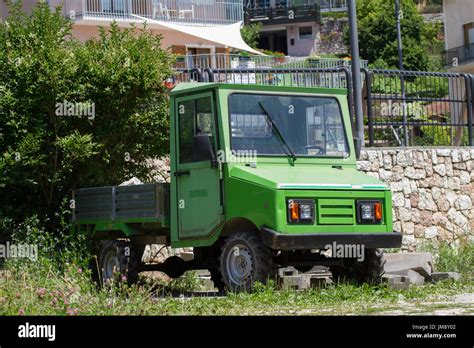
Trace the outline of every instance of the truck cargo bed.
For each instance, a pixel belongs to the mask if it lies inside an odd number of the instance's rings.
[[[73,211],[73,221],[77,223],[85,222],[89,223],[93,223],[97,221],[120,221],[133,223],[133,222],[161,220],[169,215],[169,195],[170,183],[156,183],[154,184],[146,184],[126,186],[117,186],[99,187],[78,189],[73,192],[73,197],[75,204]]]

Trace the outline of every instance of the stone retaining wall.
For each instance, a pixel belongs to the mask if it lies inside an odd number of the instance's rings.
[[[357,165],[359,169],[390,184],[393,196],[393,206],[394,229],[403,233],[403,250],[415,251],[423,242],[428,240],[432,242],[441,241],[457,244],[460,239],[466,239],[474,240],[474,209],[473,205],[474,197],[474,148],[388,148],[386,149],[367,149],[362,151],[360,160]]]

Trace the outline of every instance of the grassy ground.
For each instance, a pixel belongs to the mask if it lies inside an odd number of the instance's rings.
[[[66,265],[61,272],[47,258],[35,263],[19,262],[7,263],[0,276],[0,315],[264,315],[332,315],[361,314],[373,315],[380,314],[474,314],[474,283],[472,279],[474,248],[471,244],[461,248],[459,252],[454,252],[448,247],[441,247],[437,257],[439,270],[459,271],[463,273],[463,279],[459,282],[448,281],[411,288],[405,291],[388,289],[385,285],[366,285],[359,286],[343,283],[305,291],[277,290],[274,284],[257,286],[255,293],[231,294],[224,296],[203,296],[199,293],[190,292],[199,288],[199,281],[191,273],[170,283],[148,279],[138,286],[129,287],[124,284],[117,287],[105,287],[99,290],[90,280],[89,274],[73,264]]]

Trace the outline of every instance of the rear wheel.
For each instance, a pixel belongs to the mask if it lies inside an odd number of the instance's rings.
[[[139,258],[131,243],[124,241],[107,241],[102,246],[99,259],[99,266],[102,283],[108,283],[106,282],[116,283],[125,281],[130,285],[136,282],[138,278],[140,260],[141,256]]]
[[[215,288],[218,289],[219,292],[224,292],[226,288],[225,284],[222,279],[222,275],[218,268],[210,268],[209,271],[211,276],[211,280],[213,283]]]
[[[381,281],[382,277],[385,273],[385,266],[386,260],[384,256],[384,252],[383,249],[370,249],[366,251],[366,258],[367,262],[364,269],[363,275],[366,282],[373,283],[377,283]]]
[[[273,264],[273,257],[271,249],[264,245],[255,233],[251,232],[237,232],[227,238],[222,246],[219,261],[220,265],[219,270],[222,276],[222,280],[227,290],[235,292],[246,291],[251,291],[256,280],[264,284],[274,274]]]
[[[386,261],[384,257],[383,249],[369,249],[365,251],[365,259],[361,263],[354,259],[344,259],[343,265],[333,266],[329,268],[335,281],[347,280],[356,282],[360,284],[363,283],[379,283],[382,277],[385,272],[384,268]]]

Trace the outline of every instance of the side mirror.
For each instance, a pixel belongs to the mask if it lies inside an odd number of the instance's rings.
[[[211,143],[210,136],[206,135],[195,135],[193,138],[193,160],[196,162],[210,160],[213,167],[217,164],[215,155],[214,150]]]
[[[356,159],[359,160],[361,152],[362,146],[362,139],[360,138],[354,138],[354,144],[356,155]]]

